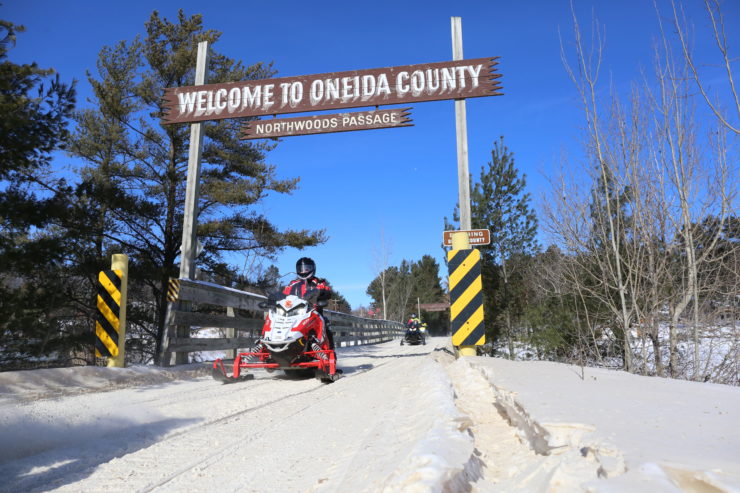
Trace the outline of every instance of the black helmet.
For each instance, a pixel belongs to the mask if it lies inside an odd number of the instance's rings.
[[[315,262],[310,258],[304,257],[299,259],[296,263],[296,272],[298,276],[302,279],[309,279],[314,275],[316,268]]]
[[[415,313],[411,313],[410,318],[416,318],[416,314]]]

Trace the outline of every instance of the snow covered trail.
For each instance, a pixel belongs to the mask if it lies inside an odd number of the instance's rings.
[[[346,376],[329,385],[312,379],[288,379],[280,373],[256,372],[256,379],[224,386],[211,378],[204,364],[165,369],[151,367],[113,368],[85,367],[0,373],[0,492],[70,491],[91,492],[201,492],[206,491],[336,493],[353,492],[577,492],[740,492],[740,388],[656,378],[548,362],[522,362],[480,357],[454,359],[448,338],[438,338],[423,346],[398,346],[398,342],[339,349],[339,364]]]
[[[57,381],[53,389],[16,387],[0,378],[0,491],[286,491],[439,491],[457,476],[473,453],[473,440],[465,430],[470,423],[455,408],[451,383],[435,355],[441,354],[449,339],[440,339],[423,346],[398,346],[398,342],[340,349],[339,362],[346,376],[329,386],[312,379],[292,380],[275,373],[257,372],[254,380],[225,386],[206,376],[142,385],[135,379],[118,384],[123,387],[104,392],[85,389],[78,374],[68,387]],[[70,377],[84,369],[70,369]]]

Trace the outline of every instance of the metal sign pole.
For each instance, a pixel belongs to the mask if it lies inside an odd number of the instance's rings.
[[[184,211],[183,232],[181,251],[180,278],[189,279],[195,279],[195,261],[197,245],[197,223],[199,188],[201,153],[203,141],[203,122],[191,123],[191,133],[189,147],[188,170]],[[195,85],[203,85],[207,83],[208,51],[208,41],[202,41],[198,45],[195,79]]]
[[[466,106],[465,99],[456,99],[455,104],[457,147],[458,175],[460,222],[460,229],[465,230],[471,230],[470,192],[469,187],[468,154],[468,146],[466,116]],[[463,60],[463,53],[461,17],[451,17],[451,26],[453,53],[453,60]]]

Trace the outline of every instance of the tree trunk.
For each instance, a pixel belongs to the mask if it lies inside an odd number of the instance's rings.
[[[382,294],[383,316],[383,320],[387,320],[386,295],[386,290],[385,271],[382,271],[381,276],[381,288]]]
[[[663,366],[661,351],[662,351],[659,335],[659,328],[655,326],[654,322],[651,322],[649,329],[650,331],[648,335],[653,347],[654,357],[654,362],[657,376],[661,377],[665,377],[665,370]]]

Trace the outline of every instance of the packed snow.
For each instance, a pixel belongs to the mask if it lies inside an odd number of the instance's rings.
[[[448,338],[430,338],[425,346],[399,346],[398,342],[337,349],[344,377],[329,385],[310,378],[289,379],[280,372],[255,371],[255,379],[226,386],[210,378],[208,365],[196,364],[167,369],[151,367],[114,368],[84,367],[0,373],[0,491],[128,491],[189,492],[214,491],[376,492],[619,491],[740,491],[740,387],[637,376],[628,373],[545,362],[519,362],[483,357],[455,358]]]

